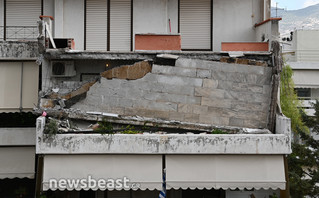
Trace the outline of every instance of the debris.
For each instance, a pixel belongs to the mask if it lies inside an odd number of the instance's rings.
[[[177,60],[179,57],[180,56],[169,54],[159,54],[155,57],[169,59],[173,59]]]
[[[229,56],[233,58],[241,57],[245,56],[244,55],[243,51],[231,51],[233,52],[228,52]]]
[[[117,114],[110,113],[98,112],[86,112],[87,114],[96,115],[101,115],[107,117],[114,117],[118,118],[120,116]]]
[[[227,57],[222,57],[220,60],[220,62],[228,63],[239,64],[249,65],[260,66],[266,67],[268,66],[267,62],[263,61],[260,61],[248,59],[243,58]]]
[[[51,90],[55,93],[58,93],[60,89],[58,88],[54,88]]]

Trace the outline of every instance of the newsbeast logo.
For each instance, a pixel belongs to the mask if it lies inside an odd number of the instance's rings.
[[[140,187],[140,183],[131,183],[129,178],[126,177],[115,179],[110,178],[106,179],[96,179],[91,177],[93,176],[88,176],[87,178],[77,179],[49,179],[48,184],[49,182],[49,187],[51,190],[62,189],[95,189],[106,190],[104,189],[113,190],[120,190],[125,189],[123,190],[137,189]]]

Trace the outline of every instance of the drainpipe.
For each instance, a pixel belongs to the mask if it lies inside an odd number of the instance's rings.
[[[24,64],[22,61],[21,66],[21,70],[20,85],[20,104],[19,111],[22,112],[23,108],[22,104],[23,96],[23,78],[24,68]]]

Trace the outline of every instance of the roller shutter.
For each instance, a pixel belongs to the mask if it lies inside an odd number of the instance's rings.
[[[107,50],[107,0],[87,0],[86,3],[86,49],[89,50]]]
[[[110,0],[110,50],[113,51],[130,51],[131,47],[131,0]]]
[[[0,112],[13,112],[20,111],[20,104],[23,111],[31,111],[38,100],[38,91],[39,67],[33,62],[0,62]]]
[[[36,39],[37,33],[38,35],[37,28],[37,22],[41,13],[41,0],[6,0],[6,36],[7,40],[18,40],[22,39],[27,40],[32,40]]]
[[[180,30],[182,42],[182,49],[191,50],[189,49],[204,50],[211,50],[211,0],[180,0]]]
[[[41,0],[7,0],[6,3],[6,7],[7,11],[6,14],[7,26],[36,26],[38,21],[41,14]]]

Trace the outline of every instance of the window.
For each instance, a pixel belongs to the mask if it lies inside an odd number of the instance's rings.
[[[310,99],[311,95],[311,89],[309,88],[296,88],[295,90],[297,94],[297,95],[299,98]]]

